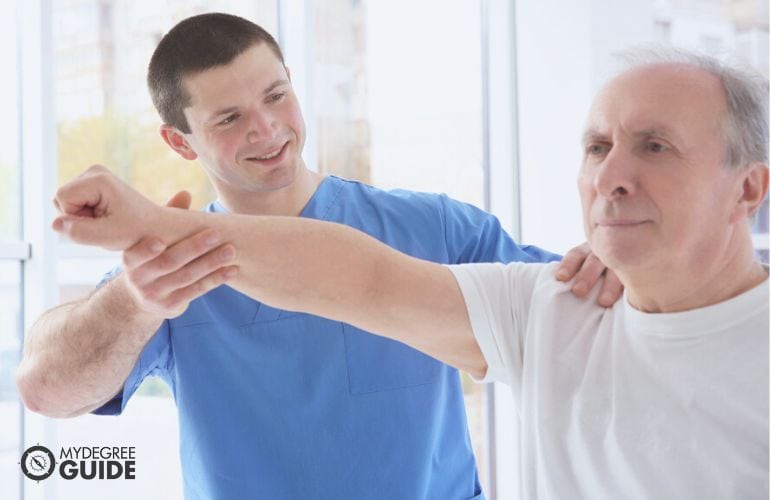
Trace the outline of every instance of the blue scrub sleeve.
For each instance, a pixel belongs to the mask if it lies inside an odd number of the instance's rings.
[[[167,365],[170,358],[169,321],[165,320],[143,350],[133,368],[124,383],[123,388],[115,397],[100,407],[90,412],[97,415],[121,415],[128,401],[145,378],[150,375],[157,374]],[[97,286],[97,290],[120,274],[123,268],[117,267],[106,273]]]
[[[452,264],[459,264],[473,262],[501,262],[506,263],[514,261],[525,262],[548,262],[561,260],[561,256],[531,245],[518,245],[504,229],[496,217],[472,205],[453,200],[444,194],[440,196],[443,211],[446,242],[449,256]]]

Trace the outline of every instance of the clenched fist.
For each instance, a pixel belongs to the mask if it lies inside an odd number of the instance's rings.
[[[145,197],[122,181],[103,166],[95,165],[76,178],[59,188],[54,199],[54,204],[61,214],[53,221],[53,229],[77,243],[98,246],[111,250],[124,250],[134,245],[147,233],[146,229],[150,222],[161,213],[162,208]]]

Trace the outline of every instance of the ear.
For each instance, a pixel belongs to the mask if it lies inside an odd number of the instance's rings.
[[[159,131],[164,141],[176,152],[185,159],[189,160],[193,160],[197,158],[197,153],[193,150],[184,134],[175,127],[166,124],[162,124]]]
[[[746,167],[745,171],[741,174],[742,183],[734,213],[731,222],[735,222],[753,217],[762,204],[768,193],[768,182],[769,176],[768,165],[760,163],[756,163]]]

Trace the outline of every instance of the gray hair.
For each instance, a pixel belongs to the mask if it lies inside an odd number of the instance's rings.
[[[676,64],[696,68],[712,74],[720,80],[726,95],[727,107],[726,115],[722,125],[726,147],[725,166],[733,168],[740,168],[755,162],[768,164],[768,100],[769,90],[767,78],[756,71],[747,67],[731,65],[710,56],[677,48],[648,46],[629,49],[615,54],[624,64],[626,69],[658,64]]]

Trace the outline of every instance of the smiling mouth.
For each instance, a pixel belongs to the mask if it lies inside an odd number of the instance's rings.
[[[273,151],[261,156],[249,157],[248,156],[247,160],[254,161],[268,161],[277,157],[284,151],[288,144],[287,142],[280,147]]]

